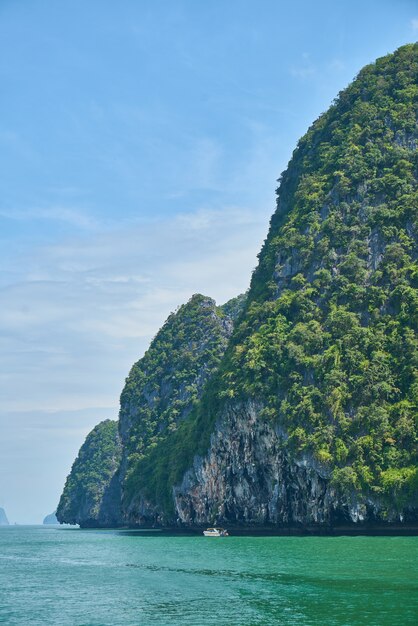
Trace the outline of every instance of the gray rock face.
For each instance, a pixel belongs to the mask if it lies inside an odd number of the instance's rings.
[[[2,508],[0,508],[0,525],[9,525],[9,523],[5,510]]]
[[[335,494],[329,485],[327,471],[312,459],[302,458],[297,461],[290,459],[286,450],[284,433],[260,417],[261,406],[253,402],[228,407],[213,436],[208,455],[203,459],[196,459],[193,469],[186,474],[180,487],[175,488],[175,499],[179,520],[185,524],[230,523],[248,525],[275,525],[288,526],[298,524],[304,525],[330,523],[336,505]]]
[[[171,517],[159,507],[138,495],[131,525],[175,525],[191,527],[202,525],[221,524],[247,527],[281,527],[322,528],[367,521],[379,521],[380,503],[365,498],[360,503],[354,493],[344,499],[336,493],[330,481],[329,471],[312,457],[304,456],[297,457],[289,452],[286,445],[287,437],[284,430],[263,418],[261,414],[263,407],[260,403],[250,401],[243,403],[232,403],[225,409],[216,426],[207,455],[203,457],[195,457],[193,466],[184,476],[181,484],[173,488],[174,513]],[[400,521],[399,516],[395,510],[388,521]]]
[[[59,524],[58,520],[55,513],[51,513],[44,518],[43,523],[45,525],[54,525]]]
[[[225,411],[211,439],[210,449],[204,458],[196,458],[192,469],[187,472],[180,486],[174,487],[174,494],[177,522],[185,525],[226,524],[249,526],[330,526],[340,523],[353,523],[378,517],[379,503],[370,501],[358,502],[355,498],[342,501],[335,492],[330,482],[328,470],[312,458],[305,456],[297,458],[289,453],[286,447],[286,433],[260,416],[262,405],[249,401],[244,404],[231,405]]]

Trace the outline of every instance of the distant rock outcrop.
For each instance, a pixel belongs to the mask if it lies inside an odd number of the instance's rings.
[[[58,520],[55,513],[51,513],[44,518],[43,523],[44,525],[59,524]]]
[[[0,525],[5,526],[5,525],[9,525],[9,523],[5,510],[2,508],[0,508]]]

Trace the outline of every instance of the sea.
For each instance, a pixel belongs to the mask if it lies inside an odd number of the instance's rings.
[[[64,626],[191,625],[195,626],[244,625],[334,625],[395,626],[418,625],[418,537],[324,537],[232,536],[225,538],[208,538],[198,535],[173,535],[157,532],[95,530],[42,526],[13,526],[0,528],[0,623],[21,626]]]

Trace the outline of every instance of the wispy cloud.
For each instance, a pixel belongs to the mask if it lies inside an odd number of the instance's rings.
[[[418,18],[413,18],[411,21],[411,25],[412,29],[414,32],[418,32]]]
[[[211,296],[221,303],[247,289],[260,246],[267,229],[267,212],[232,207],[221,211],[204,209],[163,220],[129,222],[110,231],[84,231],[54,245],[43,246],[13,257],[14,280],[0,290],[0,395],[2,399],[0,411],[0,493],[8,493],[9,465],[15,458],[25,458],[25,473],[30,462],[35,487],[29,486],[24,472],[14,470],[13,484],[26,510],[32,502],[36,511],[41,505],[53,509],[51,494],[58,498],[63,482],[78,449],[89,429],[102,418],[117,417],[119,396],[130,367],[143,353],[170,312],[197,292]],[[53,476],[49,476],[52,459],[54,469]],[[60,424],[59,430],[47,425]]]
[[[15,209],[0,209],[0,217],[12,220],[21,221],[32,221],[36,220],[49,221],[58,221],[65,222],[79,229],[85,229],[90,230],[99,228],[99,222],[87,213],[76,209],[60,206],[54,206],[45,208]]]
[[[334,71],[339,72],[343,71],[345,69],[346,65],[341,59],[335,58],[329,64],[329,68]]]
[[[21,134],[13,130],[5,129],[0,129],[0,144],[2,148],[8,151],[11,151],[26,161],[33,163],[39,163],[39,154],[31,145],[28,141],[23,138]]]
[[[90,231],[89,236],[76,237],[34,250],[26,256],[14,260],[16,279],[0,291],[0,341],[3,357],[8,359],[7,379],[3,380],[3,410],[41,409],[68,406],[75,408],[103,405],[103,397],[116,406],[122,382],[132,364],[146,348],[148,343],[170,312],[196,292],[203,292],[222,302],[247,288],[256,257],[267,228],[266,213],[230,207],[224,211],[201,210],[193,213],[180,214],[166,221],[132,222],[110,232]],[[23,396],[16,391],[22,385],[27,390]]]
[[[302,80],[309,79],[316,75],[317,71],[316,67],[312,61],[308,53],[303,53],[301,59],[296,63],[291,66],[289,70],[291,75]]]
[[[114,410],[96,407],[91,409],[73,410],[16,412],[0,415],[1,446],[0,469],[0,495],[1,505],[5,507],[11,522],[28,523],[41,523],[44,516],[55,509],[67,474],[78,451],[79,443],[83,441],[92,423],[97,423],[103,419],[116,417]],[[30,471],[31,481],[28,481],[28,471]]]

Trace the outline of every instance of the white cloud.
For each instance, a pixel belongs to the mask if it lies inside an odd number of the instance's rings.
[[[337,72],[341,72],[346,68],[346,64],[341,59],[337,58],[332,59],[325,64],[320,68],[314,64],[309,54],[308,53],[304,53],[299,61],[290,67],[289,71],[292,76],[301,80],[309,80],[326,71]]]
[[[0,505],[5,507],[11,522],[28,523],[41,523],[44,516],[54,510],[66,477],[77,454],[80,442],[83,441],[92,424],[115,416],[115,409],[93,408],[80,411],[73,410],[50,412],[43,411],[17,412],[0,416],[1,447],[0,466]]]
[[[99,223],[93,217],[82,211],[68,207],[56,206],[44,208],[34,208],[22,210],[16,209],[0,209],[0,217],[6,218],[11,220],[20,221],[30,221],[34,220],[53,221],[60,221],[65,222],[79,229],[85,229],[90,230],[99,228]]]
[[[291,66],[289,71],[291,75],[297,78],[304,80],[309,79],[316,75],[317,71],[316,67],[313,63],[308,53],[303,53],[301,59],[298,63]]]
[[[417,32],[418,30],[418,18],[413,18],[411,21],[411,26],[413,30],[413,31]]]
[[[14,260],[16,281],[0,290],[0,342],[4,363],[0,370],[6,378],[0,380],[3,410],[52,409],[73,404],[73,408],[103,405],[102,397],[114,398],[110,405],[116,405],[122,382],[133,362],[139,357],[170,312],[196,292],[202,292],[222,302],[247,288],[260,246],[267,229],[267,213],[232,208],[225,211],[201,210],[191,214],[181,214],[167,221],[133,222],[113,232],[95,232],[34,250],[26,257]],[[24,396],[17,391],[22,388],[26,389]]]
[[[336,58],[332,60],[329,65],[329,68],[334,71],[340,72],[344,70],[346,66],[344,62],[341,60],[337,58]]]
[[[44,415],[43,444],[30,452],[36,459],[31,488],[21,480],[19,500],[25,502],[25,488],[49,493],[56,488],[56,480],[46,484],[44,474],[38,476],[36,467],[45,468],[44,453],[57,445],[56,438],[45,425],[55,423],[67,429],[68,411],[77,412],[79,426],[69,429],[66,442],[67,452],[54,460],[54,471],[63,478],[69,470],[69,460],[81,443],[86,433],[103,415],[117,417],[119,396],[131,366],[146,350],[150,341],[170,313],[197,292],[212,296],[220,303],[246,290],[263,239],[267,231],[269,208],[257,211],[231,207],[223,211],[203,210],[177,215],[168,220],[132,221],[112,230],[85,230],[63,241],[33,249],[9,259],[14,278],[0,290],[0,387],[1,404],[0,423],[6,424],[20,416],[21,427],[12,429],[18,439],[38,422],[39,415]],[[5,469],[10,441],[2,436],[0,440],[0,475]]]

